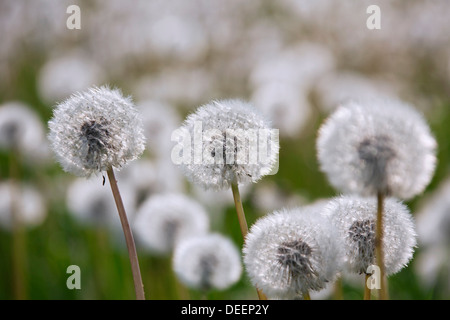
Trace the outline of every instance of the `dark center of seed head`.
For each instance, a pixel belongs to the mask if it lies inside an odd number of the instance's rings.
[[[390,139],[386,136],[382,135],[364,139],[358,146],[358,153],[359,157],[363,162],[365,166],[365,185],[367,186],[371,185],[378,191],[389,193],[389,188],[387,180],[387,173],[386,171],[389,161],[396,155],[391,145]]]
[[[365,272],[368,266],[374,261],[375,243],[375,224],[374,220],[368,219],[360,220],[353,222],[348,231],[348,235],[351,240],[356,243],[357,247],[357,251],[358,257],[361,261],[365,261],[367,265],[362,267],[361,273]]]
[[[294,277],[301,275],[307,276],[311,276],[316,274],[311,264],[311,258],[312,250],[310,246],[305,242],[301,240],[295,240],[282,243],[278,248],[277,253],[277,260],[282,266],[287,268],[291,276]]]
[[[89,147],[89,150],[93,150],[98,151],[103,149],[106,145],[106,138],[110,135],[104,120],[99,122],[94,120],[83,123],[81,127],[81,134],[83,138],[87,143]]]

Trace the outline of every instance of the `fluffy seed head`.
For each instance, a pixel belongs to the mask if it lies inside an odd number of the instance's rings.
[[[427,196],[421,204],[417,214],[417,227],[421,246],[433,247],[442,245],[447,247],[450,243],[450,178],[446,178],[439,186],[437,190],[433,191],[433,193]]]
[[[13,212],[20,223],[28,227],[34,227],[40,225],[45,219],[47,215],[47,207],[43,195],[34,186],[27,184],[18,184],[9,180],[0,182],[0,227],[1,227],[7,230],[13,230],[13,225],[12,216]]]
[[[192,138],[188,148],[183,149],[181,166],[187,178],[192,182],[200,185],[206,189],[210,188],[218,190],[230,187],[233,182],[243,184],[257,181],[271,172],[277,161],[279,145],[278,140],[278,131],[270,128],[268,121],[249,104],[239,100],[224,100],[222,101],[214,101],[201,107],[187,118],[180,130],[183,134],[183,140],[187,136]]]
[[[205,234],[209,229],[209,218],[207,213],[203,207],[196,201],[182,194],[161,194],[152,196],[142,204],[137,212],[133,225],[139,240],[147,247],[151,250],[157,253],[164,254],[170,253],[176,244],[183,239],[190,236]]]
[[[70,213],[75,219],[79,223],[85,226],[89,226],[101,228],[109,228],[112,230],[120,230],[121,226],[120,221],[117,217],[117,210],[110,188],[106,185],[102,187],[102,183],[101,178],[94,177],[89,179],[81,178],[76,178],[70,184],[67,189],[66,196],[66,203]],[[121,183],[120,190],[122,197],[129,219],[133,216],[135,208],[135,194],[133,189],[127,183]]]
[[[173,269],[180,280],[189,287],[202,290],[217,289],[222,290],[226,289],[235,283],[240,279],[242,272],[242,267],[240,253],[234,243],[229,239],[219,234],[206,234],[206,235],[191,237],[183,240],[176,246],[173,259]]]
[[[315,209],[300,208],[289,210],[283,210],[275,212],[260,219],[250,228],[243,251],[246,270],[253,284],[270,297],[293,299],[310,290],[315,291],[323,289],[329,281],[333,281],[342,266],[342,246],[341,241],[329,224]]]
[[[106,171],[112,167],[119,168],[128,162],[140,156],[145,149],[145,139],[143,133],[142,122],[130,98],[124,97],[120,91],[103,86],[104,87],[94,87],[83,92],[74,94],[65,101],[57,105],[54,111],[53,117],[49,122],[50,131],[48,137],[57,158],[64,170],[79,176],[88,177],[95,173]]]
[[[333,226],[337,229],[344,241],[346,265],[346,271],[353,273],[366,273],[369,266],[375,264],[375,238],[377,207],[377,201],[373,197],[367,198],[347,195],[332,199],[325,207],[323,214],[330,219]],[[406,206],[394,198],[387,198],[384,203],[383,220],[383,244],[384,258],[386,274],[389,275],[396,273],[406,266],[411,259],[416,245],[416,236],[415,225],[411,214]]]
[[[326,173],[331,184],[336,188],[345,193],[356,193],[364,196],[373,195],[379,192],[403,199],[408,199],[422,192],[430,181],[434,172],[436,161],[436,142],[422,116],[408,105],[394,100],[380,100],[372,99],[361,103],[353,102],[348,102],[340,106],[327,120],[320,129],[317,144],[318,157],[322,171]]]
[[[47,150],[48,146],[44,144],[45,140],[45,133],[43,124],[32,108],[27,105],[20,102],[12,101],[0,105],[0,149],[9,150],[15,149],[29,157],[32,157],[34,162],[38,158],[45,156],[45,151]]]

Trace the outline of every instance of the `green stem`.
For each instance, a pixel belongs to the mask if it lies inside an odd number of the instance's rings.
[[[385,273],[384,255],[383,248],[383,231],[384,225],[383,227],[384,194],[378,191],[377,196],[377,220],[376,225],[375,248],[375,252],[377,265],[380,270],[380,292],[379,296],[380,300],[384,300],[388,299],[387,288],[386,286]]]
[[[110,184],[117,208],[122,226],[125,238],[130,260],[134,284],[135,291],[137,300],[145,300],[145,297],[142,279],[140,271],[136,248],[134,240],[123,203],[118,187],[114,172],[111,167],[107,172]]]
[[[10,157],[10,192],[11,196],[10,200],[11,212],[12,242],[12,256],[13,278],[13,290],[15,299],[20,300],[25,300],[27,295],[26,292],[25,280],[26,270],[26,246],[25,231],[22,224],[21,217],[19,198],[20,191],[19,186],[19,169],[18,162],[20,157],[17,150],[11,150]]]
[[[365,274],[364,289],[364,300],[371,300],[371,290],[368,285],[368,281],[371,276],[370,274]]]

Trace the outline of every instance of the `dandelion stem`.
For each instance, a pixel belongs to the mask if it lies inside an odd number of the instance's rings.
[[[20,157],[17,149],[13,148],[10,154],[10,182],[11,192],[10,190],[11,198],[11,215],[12,237],[12,252],[13,274],[13,287],[15,299],[20,300],[25,300],[27,295],[26,292],[25,284],[26,266],[26,242],[24,230],[20,215],[21,214],[20,210],[19,195],[20,192],[18,184],[19,178],[19,171],[18,162]]]
[[[371,276],[371,274],[365,274],[364,289],[364,300],[371,300],[371,290],[368,285],[368,281]]]
[[[333,295],[334,293],[334,299],[337,300],[343,300],[343,286],[342,277],[340,276],[336,281],[334,285],[334,290]]]
[[[307,291],[303,293],[303,299],[306,300],[311,300],[311,299],[310,295],[308,291]]]
[[[117,208],[122,226],[125,238],[132,270],[133,277],[136,296],[136,300],[145,300],[144,288],[140,271],[138,259],[134,240],[123,203],[118,187],[114,172],[111,167],[107,172],[110,184]]]
[[[248,232],[248,228],[244,211],[238,186],[238,184],[233,182],[231,186],[232,190],[233,196],[237,214],[238,219],[240,226],[242,236],[244,241],[245,241]],[[267,298],[263,292],[259,289],[257,288],[256,287],[259,300],[267,300]]]
[[[385,275],[385,271],[383,247],[383,214],[384,194],[381,192],[377,192],[377,218],[376,229],[375,244],[375,248],[376,262],[380,270],[380,292],[379,296],[380,300],[384,300],[388,299],[386,287]]]

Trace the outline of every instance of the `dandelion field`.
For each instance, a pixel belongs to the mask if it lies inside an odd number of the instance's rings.
[[[270,120],[272,127],[279,130],[278,171],[239,187],[249,230],[260,219],[283,208],[301,207],[341,195],[341,191],[332,186],[318,159],[317,144],[320,128],[341,103],[351,99],[395,98],[410,105],[421,114],[437,144],[436,163],[432,176],[423,191],[402,202],[411,212],[417,230],[417,243],[411,260],[398,272],[388,277],[389,299],[444,300],[450,299],[450,141],[450,40],[448,36],[450,5],[447,1],[345,1],[260,1],[136,1],[131,4],[122,0],[68,1],[2,1],[0,8],[1,49],[0,58],[0,300],[126,300],[135,298],[129,258],[106,171],[85,179],[66,173],[56,159],[48,140],[49,127],[55,108],[73,94],[94,86],[108,85],[120,89],[125,97],[129,96],[142,116],[146,149],[115,173],[134,236],[146,299],[157,300],[250,300],[258,297],[242,258],[243,240],[231,189],[205,190],[192,183],[173,162],[173,133],[199,107],[220,99],[241,99],[249,102]],[[206,212],[196,232],[219,234],[231,242],[239,254],[241,273],[225,288],[196,289],[183,282],[174,270],[174,244],[149,244],[153,240],[135,226],[143,205],[156,196],[181,195],[194,202],[195,213]],[[310,293],[312,299],[362,300],[364,293],[364,274],[341,278],[342,291],[333,282],[322,291]],[[154,210],[167,215],[172,207],[189,217],[191,204],[176,200]],[[365,11],[372,3],[380,7],[381,29],[370,29],[366,23],[371,14]],[[67,267],[79,266],[81,288],[69,289]],[[81,29],[69,29],[70,4],[81,8]],[[12,210],[24,211],[25,217],[11,222]],[[418,163],[422,153],[409,158],[411,164]],[[166,229],[152,230],[148,233],[159,234]],[[14,111],[19,103],[26,111]],[[400,151],[403,144],[392,147]],[[217,250],[225,255],[226,248]]]

